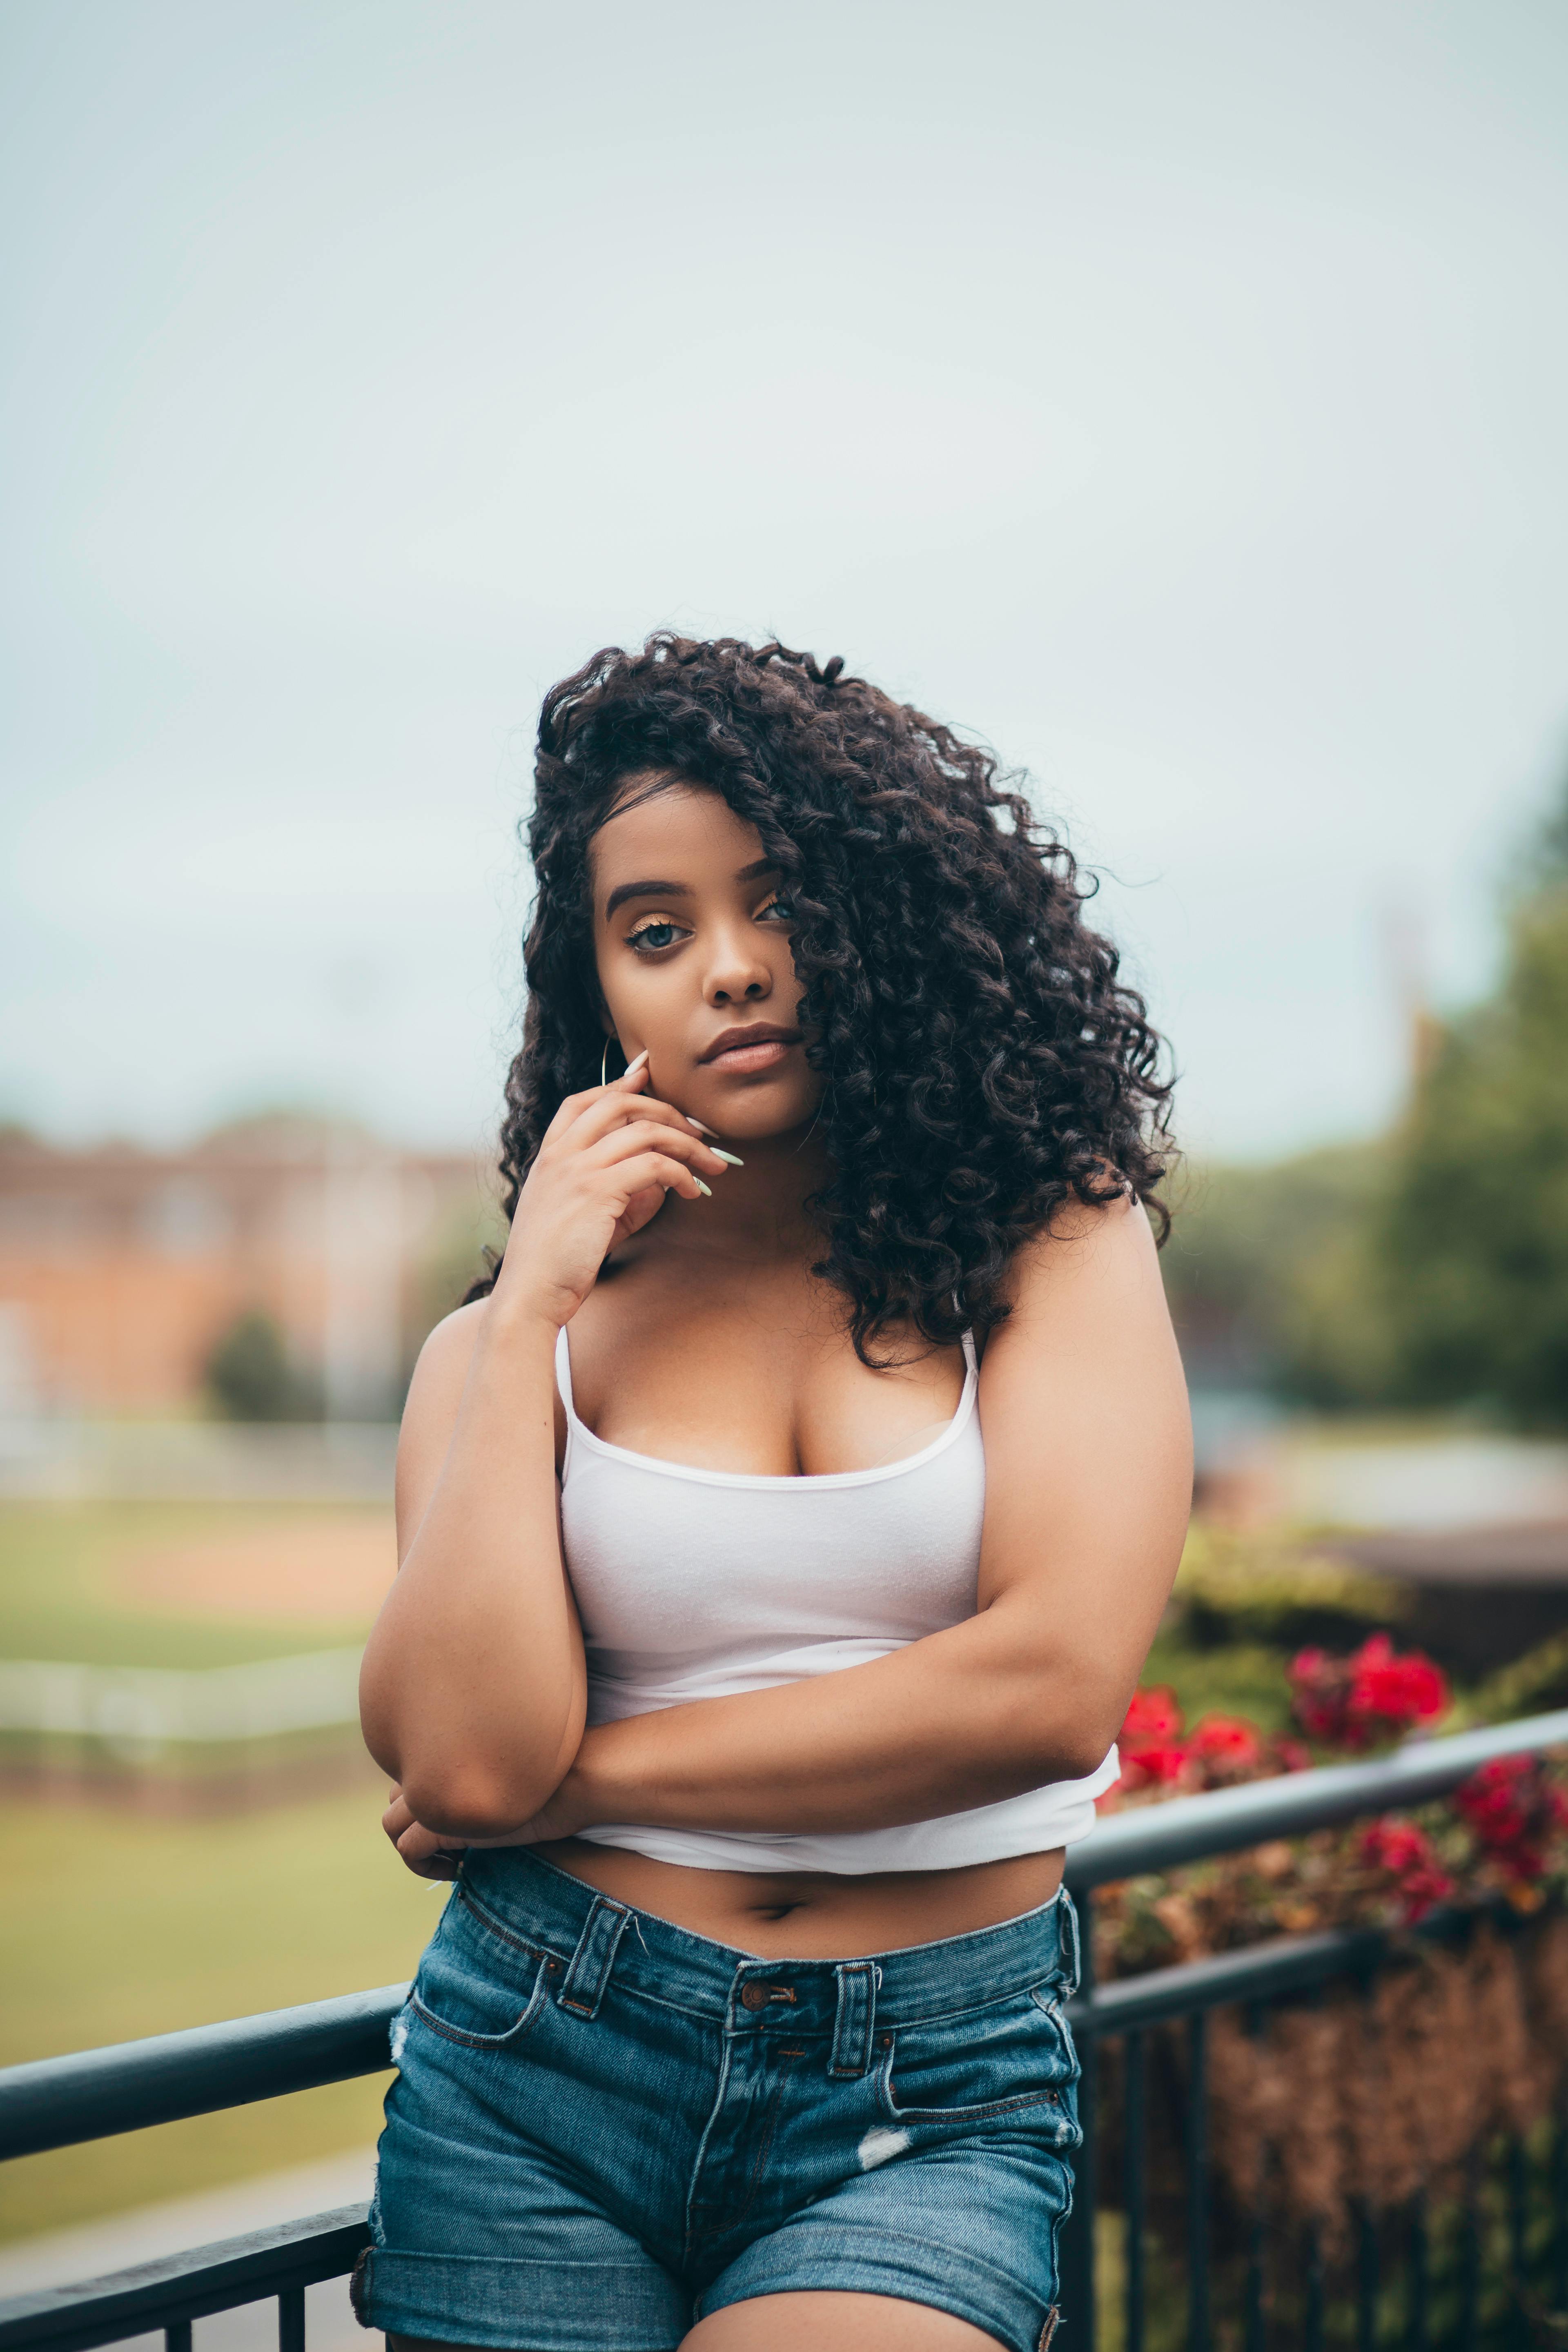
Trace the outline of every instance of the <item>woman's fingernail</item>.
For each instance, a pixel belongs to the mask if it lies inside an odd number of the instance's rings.
[[[713,1156],[733,1167],[743,1167],[744,1161],[737,1156],[713,1145],[712,1149]]]
[[[649,1059],[649,1049],[645,1049],[627,1065],[624,1076],[628,1077],[636,1074]]]
[[[693,1179],[697,1182],[699,1192],[707,1197],[712,1197],[710,1188],[700,1179]]]
[[[700,1121],[690,1115],[686,1113],[689,1122],[697,1131],[705,1136],[710,1137],[713,1136],[716,1132]]]

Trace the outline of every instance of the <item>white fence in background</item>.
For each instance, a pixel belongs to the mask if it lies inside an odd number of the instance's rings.
[[[243,1425],[195,1422],[99,1423],[64,1420],[0,1422],[0,1500],[322,1501],[391,1502],[397,1433],[393,1424]]]
[[[355,1646],[219,1668],[191,1670],[109,1667],[43,1661],[0,1661],[0,1733],[92,1739],[122,1754],[144,1757],[168,1745],[222,1745],[358,1724],[357,1685],[361,1650]]]

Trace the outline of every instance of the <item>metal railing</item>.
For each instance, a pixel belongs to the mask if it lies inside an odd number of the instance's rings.
[[[1408,1747],[1382,1761],[1310,1771],[1111,1816],[1069,1858],[1068,1880],[1084,1912],[1084,1982],[1068,2012],[1081,2051],[1084,2146],[1076,2166],[1075,2209],[1063,2235],[1063,2313],[1080,2352],[1094,2352],[1097,2329],[1114,2320],[1122,2352],[1151,2352],[1182,2339],[1188,2352],[1210,2352],[1215,2334],[1209,2258],[1211,2196],[1206,2085],[1207,2019],[1225,2004],[1259,2006],[1377,1969],[1388,1940],[1375,1930],[1292,1935],[1200,1961],[1096,1986],[1090,1893],[1096,1887],[1363,1817],[1397,1811],[1452,1791],[1484,1762],[1568,1744],[1568,1710]],[[403,1985],[0,2071],[0,2161],[387,2070],[388,2030],[408,1990]],[[0,2302],[0,2352],[79,2352],[161,2327],[169,2352],[190,2352],[195,2319],[268,2298],[278,2300],[279,2352],[305,2352],[305,2287],[349,2273],[368,2239],[365,2210],[354,2207],[304,2219],[107,2277]],[[1187,2085],[1182,2154],[1185,2200],[1184,2331],[1152,2327],[1146,2226],[1149,2036],[1170,2021],[1185,2021]],[[1123,2265],[1115,2308],[1097,2307],[1094,2284],[1102,2044],[1121,2043]],[[1325,2302],[1321,2253],[1307,2243],[1296,2340],[1310,2352],[1338,2333]],[[1363,2227],[1352,2334],[1359,2352],[1391,2340],[1381,2318],[1374,2250]],[[1254,2232],[1239,2325],[1222,2331],[1250,2352],[1263,2352],[1268,2333],[1261,2243]],[[1568,2133],[1559,2132],[1551,2175],[1552,2280],[1568,2270]],[[1402,2352],[1425,2352],[1427,2302],[1415,2243]],[[1480,2345],[1479,2248],[1472,2245],[1458,2331],[1462,2348]],[[1510,2247],[1522,2260],[1525,2179],[1517,2150],[1510,2155]],[[1520,2308],[1511,2333],[1521,2347],[1530,2341],[1531,2315]],[[1546,2341],[1568,2341],[1568,2329],[1551,2314]]]
[[[1092,2352],[1107,2317],[1118,2318],[1121,2352],[1149,2352],[1148,2168],[1150,2031],[1174,2020],[1186,2021],[1182,2160],[1184,2191],[1185,2352],[1209,2352],[1215,2336],[1209,2262],[1213,2174],[1208,2140],[1208,2021],[1214,2010],[1242,2003],[1257,2022],[1266,2006],[1347,1978],[1366,1982],[1384,1962],[1390,1938],[1374,1929],[1292,1935],[1100,1987],[1096,1981],[1091,1903],[1082,1900],[1084,1967],[1079,1999],[1068,2008],[1083,2063],[1079,2100],[1085,2138],[1075,2169],[1075,2205],[1063,2237],[1063,2311],[1080,2352]],[[1395,1813],[1449,1793],[1494,1759],[1541,1752],[1568,1742],[1568,1710],[1446,1738],[1415,1741],[1377,1762],[1325,1768],[1111,1815],[1068,1860],[1067,1883],[1079,1899],[1097,1887],[1362,1818]],[[1121,2042],[1123,2263],[1119,2313],[1109,2314],[1095,2293],[1102,2045]],[[1304,2352],[1321,2352],[1329,2329],[1321,2236],[1303,2232],[1295,2340]],[[1381,2322],[1375,2231],[1361,2217],[1352,2336],[1358,2352],[1371,2352],[1390,2336]],[[1239,2326],[1224,2331],[1249,2352],[1262,2352],[1268,2338],[1262,2223],[1251,2221]],[[1411,2247],[1403,2352],[1427,2352],[1430,2280],[1418,2227]],[[1472,2231],[1455,2332],[1460,2352],[1481,2345],[1481,2245]],[[1553,2227],[1551,2263],[1559,2279],[1568,2260],[1568,2136],[1561,2133],[1552,2160]],[[1521,2151],[1510,2150],[1515,2269],[1522,2261]],[[1524,2310],[1515,2302],[1510,2335],[1516,2345],[1528,2341]],[[1437,1916],[1428,1924],[1436,1935],[1458,1923]],[[1568,2325],[1552,2340],[1568,2343]]]

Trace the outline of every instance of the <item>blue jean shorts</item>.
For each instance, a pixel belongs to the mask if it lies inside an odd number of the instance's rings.
[[[1062,2005],[1077,1983],[1078,1923],[1065,1890],[1043,1908],[975,1933],[851,1961],[759,1959],[610,1899],[521,1848],[468,1855],[392,2037],[398,2074],[388,2094],[369,2248],[354,2278],[354,2307],[366,2326],[498,2352],[669,2352],[699,2317],[749,2298],[807,2289],[900,2297],[957,2315],[1015,2352],[1040,2352],[1056,2326],[1058,2231],[1070,2203],[1078,2067]]]

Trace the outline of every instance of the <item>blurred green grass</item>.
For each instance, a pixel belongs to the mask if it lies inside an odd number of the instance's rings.
[[[439,1916],[441,1895],[405,1872],[379,1832],[380,1785],[367,1765],[363,1790],[255,1813],[203,1821],[155,1819],[99,1805],[11,1801],[0,1822],[0,1867],[8,1893],[0,1921],[0,2065],[406,1979]],[[15,2238],[366,2145],[375,2137],[385,2077],[374,2077],[21,2160],[0,2168],[0,2238]]]

